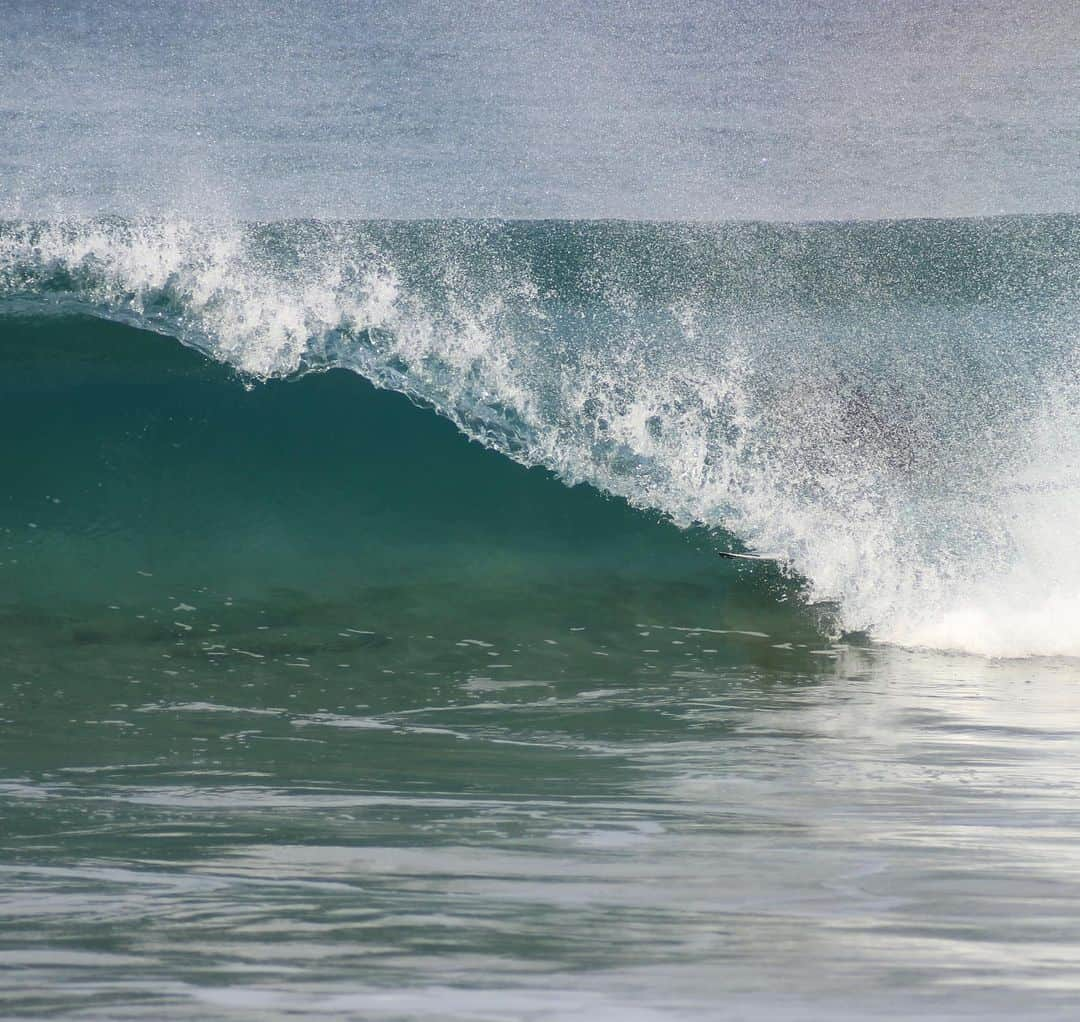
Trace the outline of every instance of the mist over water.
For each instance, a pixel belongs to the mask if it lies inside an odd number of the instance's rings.
[[[1080,681],[1080,20],[1072,3],[544,3],[0,2],[0,792],[0,1013],[4,1018],[546,1020],[1073,1019],[1080,931],[1080,746],[1074,725]]]

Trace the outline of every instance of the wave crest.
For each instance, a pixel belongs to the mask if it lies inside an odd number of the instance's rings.
[[[219,225],[167,220],[9,224],[0,228],[0,301],[29,301],[35,310],[74,308],[175,336],[254,379],[344,367],[435,408],[473,438],[525,463],[546,465],[569,482],[585,481],[674,518],[734,531],[749,548],[779,557],[806,580],[806,599],[835,606],[836,628],[867,631],[884,640],[1000,656],[1080,654],[1080,394],[1076,321],[1080,226],[1074,218],[1029,218],[997,221],[797,227],[452,222]]]

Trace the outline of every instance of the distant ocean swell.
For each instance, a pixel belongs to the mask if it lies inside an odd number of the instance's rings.
[[[547,466],[568,483],[586,482],[686,524],[700,523],[780,561],[804,582],[805,600],[832,607],[833,627],[887,641],[995,656],[1080,655],[1080,218],[1025,217],[970,221],[711,226],[582,222],[292,222],[242,225],[197,223],[176,219],[0,224],[0,318],[77,312],[169,335],[236,369],[247,382],[343,367],[438,411],[470,437],[525,464]]]

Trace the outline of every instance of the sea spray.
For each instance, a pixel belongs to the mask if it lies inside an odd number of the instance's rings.
[[[1073,537],[1080,534],[1075,437],[1080,221],[1068,216],[975,221],[713,226],[574,222],[294,222],[250,225],[161,219],[9,223],[0,228],[0,291],[5,307],[37,315],[71,309],[168,334],[233,367],[249,382],[343,367],[436,409],[473,438],[526,464],[547,466],[570,483],[586,482],[685,524],[725,531],[803,578],[805,600],[833,608],[833,629],[867,632],[884,640],[999,656],[1080,655],[1080,564]]]

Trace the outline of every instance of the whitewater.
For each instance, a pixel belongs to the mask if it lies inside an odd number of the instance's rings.
[[[823,608],[832,634],[866,633],[882,641],[992,656],[1080,656],[1080,519],[1080,333],[1077,328],[1079,223],[1071,217],[808,225],[640,225],[600,222],[289,223],[245,226],[158,219],[6,224],[0,232],[0,286],[4,302],[20,301],[26,311],[76,310],[170,335],[237,369],[248,382],[343,367],[438,410],[470,437],[526,464],[546,466],[568,483],[585,482],[684,524],[715,529],[719,550],[734,540],[805,580],[802,599]]]

